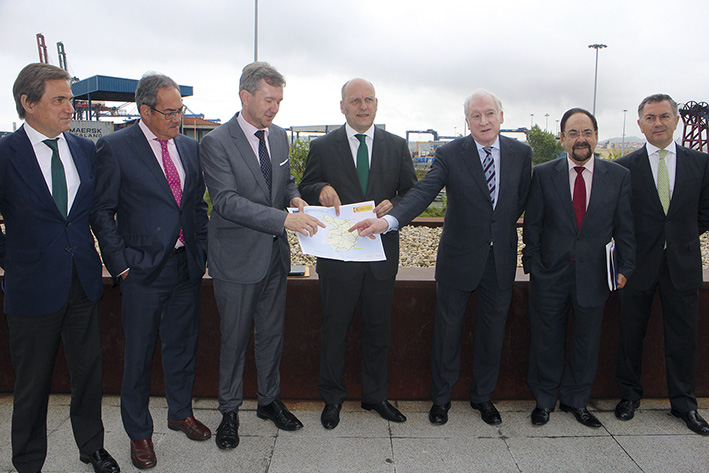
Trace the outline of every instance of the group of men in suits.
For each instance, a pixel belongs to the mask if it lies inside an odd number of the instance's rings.
[[[283,346],[286,280],[291,262],[286,229],[313,236],[325,224],[302,211],[307,204],[338,208],[344,204],[373,199],[377,217],[353,226],[362,237],[381,232],[386,261],[356,264],[319,258],[317,265],[323,309],[323,337],[318,387],[325,404],[321,417],[323,428],[336,428],[347,392],[344,379],[346,337],[358,304],[363,317],[362,407],[396,423],[407,418],[388,401],[388,360],[393,292],[399,254],[397,230],[421,213],[445,186],[449,200],[437,256],[430,423],[447,423],[453,387],[459,378],[462,328],[470,294],[476,293],[475,338],[470,404],[489,425],[503,421],[491,400],[498,376],[506,323],[516,271],[517,242],[516,221],[525,210],[523,262],[530,277],[531,346],[528,382],[537,403],[531,417],[533,425],[546,425],[560,393],[560,409],[573,414],[580,423],[596,428],[602,424],[586,409],[595,377],[603,309],[610,292],[606,278],[605,246],[615,240],[622,314],[617,379],[622,398],[614,412],[620,420],[631,420],[643,394],[640,379],[643,342],[654,294],[659,291],[664,320],[668,385],[673,414],[698,434],[709,435],[709,426],[698,413],[694,391],[696,375],[698,290],[702,277],[699,235],[709,228],[709,155],[678,146],[671,140],[678,121],[677,104],[667,95],[650,95],[640,105],[638,123],[649,144],[613,163],[593,157],[599,129],[592,113],[575,107],[561,119],[561,139],[568,156],[531,169],[532,148],[499,134],[504,117],[500,99],[482,88],[463,103],[470,134],[439,147],[431,171],[418,184],[405,140],[374,126],[378,102],[372,83],[358,78],[344,83],[340,105],[346,124],[312,144],[299,190],[291,176],[286,131],[272,123],[282,101],[285,78],[268,63],[256,62],[244,67],[240,81],[241,112],[205,137],[201,145],[179,133],[183,107],[179,86],[167,76],[148,72],[135,89],[140,121],[93,144],[67,132],[73,114],[70,78],[64,70],[45,64],[30,64],[21,71],[13,88],[18,114],[26,123],[16,132],[0,140],[0,207],[6,230],[0,233],[0,251],[12,363],[16,376],[12,430],[13,462],[18,472],[39,472],[46,458],[46,414],[52,370],[60,339],[64,344],[72,386],[71,421],[81,461],[91,464],[96,472],[119,472],[119,465],[103,447],[100,322],[101,264],[89,229],[94,228],[105,266],[121,286],[125,344],[121,415],[130,443],[131,461],[137,468],[153,468],[157,460],[152,442],[153,422],[148,409],[153,352],[160,336],[168,406],[167,425],[196,441],[211,438],[211,430],[194,417],[191,406],[200,312],[201,281],[208,253],[221,325],[218,448],[231,449],[238,445],[238,411],[243,399],[243,377],[246,348],[253,324],[258,384],[258,416],[287,431],[303,427],[280,399],[279,365]],[[568,360],[564,363],[569,307],[574,313]],[[209,222],[203,196],[206,183],[214,208]]]

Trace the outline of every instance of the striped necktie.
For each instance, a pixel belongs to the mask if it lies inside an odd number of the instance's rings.
[[[494,208],[495,202],[496,178],[494,160],[491,153],[493,148],[488,146],[482,148],[486,154],[483,161],[483,169],[490,195],[491,202]]]

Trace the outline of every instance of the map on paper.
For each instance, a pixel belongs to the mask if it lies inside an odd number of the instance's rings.
[[[373,201],[357,203],[340,206],[340,215],[337,216],[333,207],[309,206],[304,208],[305,213],[318,219],[325,224],[325,228],[318,227],[318,231],[314,236],[308,237],[296,232],[303,253],[314,256],[344,261],[357,261],[361,262],[382,261],[386,259],[381,241],[380,235],[375,235],[375,239],[359,237],[356,231],[349,234],[348,230],[359,221],[369,218],[376,218],[374,211],[375,206]],[[289,213],[298,213],[298,208],[288,208]]]

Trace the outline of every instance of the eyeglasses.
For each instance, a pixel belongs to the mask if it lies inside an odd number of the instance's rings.
[[[563,133],[568,137],[573,139],[577,138],[582,135],[583,137],[588,138],[592,137],[595,133],[595,131],[590,129],[587,129],[580,132],[577,130],[573,129]]]
[[[163,115],[166,120],[170,120],[174,118],[178,115],[183,115],[186,110],[186,106],[183,105],[179,110],[173,111],[165,112],[158,110],[154,107],[150,107],[152,110]]]

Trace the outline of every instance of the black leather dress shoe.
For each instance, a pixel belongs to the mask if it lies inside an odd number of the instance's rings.
[[[572,413],[575,417],[578,422],[588,427],[598,428],[602,426],[601,422],[592,414],[588,411],[586,407],[576,408],[560,403],[560,408],[562,411]]]
[[[262,419],[271,420],[280,430],[293,431],[303,428],[303,424],[290,412],[280,399],[277,399],[267,405],[263,405],[259,404],[257,408],[257,416]]]
[[[80,460],[84,463],[91,463],[96,473],[119,473],[120,469],[116,461],[104,448],[101,448],[89,455],[80,454]]]
[[[451,402],[447,402],[446,404],[440,405],[433,404],[430,410],[429,415],[429,419],[432,424],[437,425],[442,425],[448,422],[448,412],[451,406]]]
[[[532,424],[539,426],[544,425],[549,422],[550,414],[554,409],[547,408],[535,407],[531,414],[531,420]]]
[[[339,423],[340,418],[339,415],[342,405],[340,404],[326,404],[321,415],[321,422],[324,428],[330,430],[334,429]]]
[[[480,411],[482,420],[490,425],[497,425],[501,423],[501,417],[499,411],[495,407],[491,401],[487,401],[480,403],[475,403],[471,401],[470,404],[473,409]]]
[[[625,421],[630,420],[634,417],[634,413],[637,408],[641,405],[639,400],[634,401],[626,399],[621,399],[618,403],[615,408],[615,414],[616,418]]]
[[[389,421],[400,423],[406,421],[406,417],[396,408],[387,401],[383,401],[375,403],[370,403],[362,402],[361,407],[366,410],[373,410],[379,414],[383,418]]]
[[[217,428],[215,440],[216,444],[219,449],[232,449],[239,445],[238,426],[239,428],[238,411],[232,411],[223,414],[223,418],[218,428]]]
[[[684,420],[688,428],[698,434],[703,435],[709,435],[709,425],[699,414],[696,410],[691,411],[687,412],[680,412],[673,409],[671,412],[672,415],[681,419]]]

